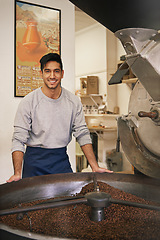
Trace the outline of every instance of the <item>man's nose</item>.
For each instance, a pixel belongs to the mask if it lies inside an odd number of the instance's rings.
[[[55,76],[55,75],[54,71],[51,71],[50,74],[50,78],[54,78]]]

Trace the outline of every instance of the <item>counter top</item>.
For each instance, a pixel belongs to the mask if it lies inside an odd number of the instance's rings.
[[[101,131],[108,132],[117,131],[117,127],[102,127],[96,126],[94,127],[88,126],[88,129],[91,131]]]

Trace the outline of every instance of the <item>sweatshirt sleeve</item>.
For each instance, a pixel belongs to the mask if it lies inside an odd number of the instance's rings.
[[[25,145],[30,135],[30,133],[32,126],[31,113],[30,109],[30,105],[29,101],[26,101],[25,97],[20,103],[15,117],[14,126],[14,131],[12,139],[12,147],[11,152],[18,151],[26,152],[25,151]]]
[[[90,133],[86,124],[84,115],[83,110],[83,108],[81,103],[79,100],[77,107],[77,112],[76,112],[74,121],[72,131],[73,129],[73,134],[80,146],[82,146],[88,144],[92,144],[91,137],[90,138]]]

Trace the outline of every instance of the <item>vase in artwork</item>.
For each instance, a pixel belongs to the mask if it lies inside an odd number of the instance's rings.
[[[40,46],[41,42],[39,34],[37,28],[37,22],[35,21],[28,21],[27,24],[27,28],[23,37],[23,38],[22,42],[24,47],[28,49],[27,50],[31,52],[38,48]]]

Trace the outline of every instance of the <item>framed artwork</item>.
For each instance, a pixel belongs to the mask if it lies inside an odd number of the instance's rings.
[[[61,11],[57,9],[52,8],[38,5],[26,2],[15,0],[15,45],[14,43],[15,51],[15,78],[14,97],[23,97],[29,93],[42,85],[43,81],[41,75],[40,69],[40,65],[39,61],[42,56],[48,53],[52,52],[60,54],[61,50]]]

